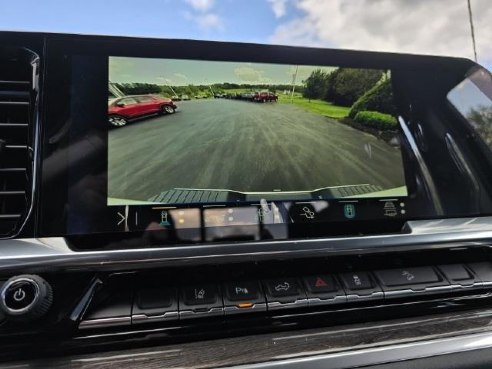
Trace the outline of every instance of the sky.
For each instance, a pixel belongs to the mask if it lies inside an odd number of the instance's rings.
[[[380,51],[441,55],[473,58],[473,52],[467,6],[467,0],[146,0],[142,1],[104,0],[69,1],[65,0],[17,0],[0,3],[0,29],[112,35],[228,41]],[[478,62],[492,70],[492,0],[470,0],[474,19]]]
[[[334,67],[299,66],[296,73],[296,65],[281,65],[258,63],[251,63],[183,60],[175,59],[156,59],[142,58],[110,57],[109,66],[109,80],[114,83],[129,83],[133,82],[163,84],[174,86],[195,85],[207,85],[224,82],[242,84],[291,84],[295,73],[296,75],[296,84],[301,84],[311,73],[315,69],[320,69],[326,72],[331,72]]]

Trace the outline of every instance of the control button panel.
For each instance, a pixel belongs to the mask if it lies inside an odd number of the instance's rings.
[[[278,279],[270,279],[264,281],[265,292],[267,301],[267,305],[269,310],[292,307],[301,307],[307,305],[307,297],[305,292],[297,278],[280,278]]]
[[[186,286],[182,288],[179,300],[179,315],[181,319],[205,316],[212,316],[223,315],[223,307],[221,291],[217,285],[213,284],[197,284],[195,285]]]
[[[103,288],[96,293],[80,324],[80,328],[106,327],[116,325],[129,325],[148,322],[178,321],[184,319],[270,311],[289,308],[303,308],[324,305],[348,303],[369,300],[381,301],[398,297],[411,298],[413,294],[443,293],[463,288],[478,288],[492,285],[492,262],[465,264],[453,264],[433,266],[404,267],[372,271],[354,271],[338,273],[323,273],[292,277],[285,277],[262,280],[252,279],[190,284],[182,286],[162,285],[159,278],[149,279],[129,280],[128,275],[114,275],[105,282]],[[11,284],[7,290],[0,282],[0,289],[4,294],[7,304],[15,307],[24,301],[28,304],[32,299],[32,287],[23,283]]]
[[[223,289],[225,291],[224,296],[224,310],[226,315],[245,312],[257,312],[266,310],[266,302],[265,297],[259,282],[255,281],[234,281],[224,284]]]

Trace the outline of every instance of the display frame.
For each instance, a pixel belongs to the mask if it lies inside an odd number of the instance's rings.
[[[77,146],[73,142],[82,134],[66,126],[71,122],[70,91],[74,68],[71,58],[76,55],[83,55],[101,63],[96,73],[88,77],[107,83],[107,56],[125,56],[150,58],[199,59],[226,61],[311,65],[341,66],[357,68],[401,70],[428,70],[450,66],[448,58],[416,56],[294,47],[182,40],[163,40],[89,36],[58,36],[48,37],[46,52],[46,86],[44,100],[43,175],[40,207],[45,219],[38,226],[41,235],[66,235],[74,232],[67,231],[67,205],[69,197],[68,189],[74,173],[81,170],[70,164],[74,157],[83,156],[83,145]],[[341,235],[400,232],[406,220],[438,217],[430,203],[418,193],[415,174],[410,167],[410,157],[402,152],[404,169],[408,191],[408,215],[394,219],[380,219],[369,222],[361,221],[331,222],[329,228],[327,223],[295,225],[297,232],[289,232],[287,239]],[[189,237],[170,237],[168,231],[143,231],[143,233],[164,234],[163,238],[158,236],[156,244],[188,243],[194,240]],[[117,228],[112,233],[108,227],[93,233],[105,233],[110,239],[115,231],[119,238],[142,238],[142,232],[120,232]],[[115,217],[114,209],[98,210],[94,222]],[[454,69],[464,70],[469,67],[469,61],[451,58]],[[85,145],[104,145],[104,135],[95,135]],[[195,242],[210,242],[203,235],[203,226],[192,231],[201,235]],[[107,158],[96,156],[97,165],[107,166]],[[76,232],[83,236],[94,232],[88,227]],[[81,219],[82,224],[88,220]],[[94,94],[94,90],[88,92]]]

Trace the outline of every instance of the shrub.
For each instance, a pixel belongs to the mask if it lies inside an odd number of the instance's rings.
[[[368,127],[374,128],[380,130],[396,130],[398,126],[397,119],[390,115],[374,111],[359,111],[355,116],[354,121]]]
[[[381,78],[383,74],[383,70],[353,69],[355,68],[339,68],[328,75],[327,81],[328,85],[326,89],[325,100],[332,102],[337,105],[346,106],[350,107],[364,94],[374,86]]]
[[[374,86],[357,100],[352,107],[349,113],[349,117],[353,119],[359,111],[376,111],[392,115],[396,115],[396,109],[394,103],[391,81],[389,78]]]

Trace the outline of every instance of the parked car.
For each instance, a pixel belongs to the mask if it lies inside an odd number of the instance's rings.
[[[192,99],[190,98],[189,95],[184,94],[182,95],[181,96],[181,100],[184,101],[188,101]]]
[[[256,92],[254,96],[253,100],[257,102],[277,102],[278,100],[278,96],[275,94],[269,91],[262,91],[260,92]]]
[[[241,98],[242,100],[253,101],[255,96],[255,93],[249,92],[250,93],[245,93],[241,94]]]
[[[154,114],[173,114],[177,108],[172,99],[162,97],[155,95],[134,95],[130,96],[125,96],[108,101],[108,119],[111,126],[118,127],[124,126],[131,121],[146,116]]]
[[[174,95],[170,97],[172,98],[171,99],[174,101],[180,101],[181,99],[178,95]]]

